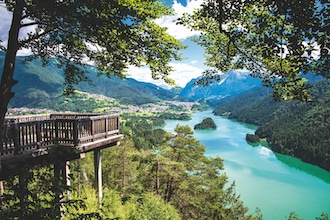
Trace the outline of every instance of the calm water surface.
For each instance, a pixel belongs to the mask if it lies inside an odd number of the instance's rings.
[[[274,220],[283,219],[290,214],[291,211],[295,211],[299,217],[308,220],[320,216],[322,212],[326,212],[330,215],[330,173],[318,167],[302,162],[298,159],[288,156],[275,153],[268,149],[266,143],[256,146],[249,145],[245,140],[246,133],[254,133],[256,126],[246,124],[233,121],[223,117],[215,116],[209,111],[194,113],[191,121],[167,120],[164,129],[172,132],[177,124],[184,125],[188,125],[192,128],[196,124],[201,122],[204,117],[211,117],[217,125],[217,130],[195,130],[194,137],[206,146],[206,154],[210,156],[219,156],[224,159],[224,165],[226,174],[231,182],[235,180],[236,186],[236,190],[240,195],[246,206],[253,212],[258,206],[261,210],[265,220]]]

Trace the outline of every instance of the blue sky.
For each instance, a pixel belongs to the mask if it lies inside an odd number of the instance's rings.
[[[187,5],[187,0],[177,0],[176,2],[181,4],[182,5],[186,7]],[[174,1],[172,0],[160,0],[162,1],[169,5],[173,5]]]
[[[189,47],[182,52],[184,59],[183,61],[171,63],[175,71],[169,76],[176,81],[177,85],[183,87],[193,78],[198,77],[206,68],[203,64],[204,58],[202,49],[187,38],[196,34],[197,34],[181,26],[176,25],[175,19],[181,16],[183,12],[190,13],[204,1],[202,0],[161,0],[173,8],[173,9],[177,16],[166,16],[156,21],[160,26],[168,28],[168,32]],[[166,84],[160,80],[156,81],[152,80],[150,70],[146,67],[137,68],[132,66],[128,70],[127,75],[140,81],[151,82],[166,88]],[[6,10],[4,6],[0,4],[0,39],[4,42],[1,44],[5,45],[11,20],[11,13]],[[25,55],[29,53],[29,49],[23,49],[17,54],[21,55]],[[25,36],[31,30],[27,29],[20,32],[20,36]]]

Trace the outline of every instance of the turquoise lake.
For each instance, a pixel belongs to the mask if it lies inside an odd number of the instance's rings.
[[[217,130],[195,130],[194,137],[206,146],[206,152],[207,156],[218,156],[224,159],[224,171],[228,177],[230,182],[235,181],[236,185],[236,190],[252,214],[257,207],[260,208],[265,220],[274,220],[287,219],[284,217],[289,215],[291,211],[295,211],[299,217],[308,220],[320,216],[323,211],[330,215],[330,173],[316,166],[305,163],[296,158],[280,154],[274,153],[268,148],[266,143],[255,146],[249,145],[245,140],[246,133],[254,133],[257,127],[252,125],[241,123],[219,116],[214,116],[211,111],[193,113],[191,121],[167,120],[163,129],[167,131],[173,131],[177,124],[184,125],[189,125],[192,129],[195,124],[202,122],[204,117],[211,117],[217,125]]]

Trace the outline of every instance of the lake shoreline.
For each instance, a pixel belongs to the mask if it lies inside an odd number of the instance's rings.
[[[305,163],[316,166],[328,172],[330,172],[330,167],[326,167],[322,166],[322,164],[315,162],[311,160],[304,160],[304,158],[299,157],[293,154],[288,154],[284,151],[278,151],[267,142],[267,140],[266,141],[269,148],[270,149],[274,152],[285,155],[297,158],[298,159]],[[259,125],[251,124],[240,120],[236,118],[231,118],[227,115],[215,115],[212,109],[212,114],[215,116],[223,117],[236,122],[240,123],[249,124],[253,126],[256,126],[256,130],[255,128],[256,131],[258,127],[260,127]],[[262,139],[267,139],[267,136],[266,138],[259,138]],[[255,134],[254,132],[253,134]],[[287,149],[286,147],[285,149]]]
[[[209,156],[218,156],[224,159],[225,172],[228,177],[229,182],[235,181],[236,185],[236,189],[244,203],[249,209],[252,214],[257,207],[260,208],[265,220],[282,219],[289,215],[291,211],[295,211],[300,218],[309,219],[314,219],[323,212],[330,213],[330,208],[327,204],[330,197],[330,185],[328,181],[330,177],[330,173],[318,167],[303,162],[296,158],[275,153],[264,144],[253,147],[246,142],[245,137],[246,133],[254,132],[257,126],[239,122],[220,116],[214,116],[211,110],[192,114],[192,119],[188,121],[172,120],[167,120],[163,130],[172,131],[177,124],[193,126],[198,123],[205,117],[212,117],[217,125],[217,130],[195,130],[194,137],[206,146],[206,154]]]

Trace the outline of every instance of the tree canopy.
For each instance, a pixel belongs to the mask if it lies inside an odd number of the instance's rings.
[[[220,71],[227,71],[231,69],[240,69],[245,68],[250,71],[253,76],[262,78],[264,85],[274,88],[273,97],[277,100],[295,99],[305,101],[310,101],[310,95],[307,90],[309,85],[303,75],[310,72],[329,78],[330,57],[329,10],[329,1],[321,0],[306,1],[292,0],[281,1],[267,0],[256,1],[252,0],[205,0],[201,7],[195,10],[193,14],[185,14],[178,22],[202,33],[192,39],[205,49],[206,59],[206,64],[214,69],[204,71],[205,77],[198,83],[203,84],[213,83],[214,77],[213,73]]]
[[[163,79],[168,83],[174,83],[168,76],[172,69],[169,63],[172,59],[180,60],[181,56],[179,52],[184,47],[181,42],[166,33],[166,29],[159,26],[155,23],[155,19],[173,13],[169,7],[157,0],[140,0],[136,1],[124,0],[111,1],[101,0],[84,0],[80,1],[62,0],[33,1],[23,0],[6,0],[5,3],[8,10],[13,12],[12,21],[8,37],[8,46],[1,48],[7,52],[0,86],[1,118],[5,115],[9,101],[15,94],[10,90],[17,83],[13,76],[17,51],[22,48],[29,48],[33,54],[32,58],[40,57],[46,65],[50,58],[56,58],[59,66],[64,68],[66,76],[65,80],[66,90],[69,93],[73,91],[73,86],[81,81],[89,81],[88,77],[83,68],[79,68],[77,64],[83,65],[87,63],[93,63],[101,73],[125,77],[125,71],[129,65],[139,66],[148,65],[151,70],[153,79]],[[19,31],[28,27],[34,27],[35,31],[30,32],[25,38],[19,39]]]

